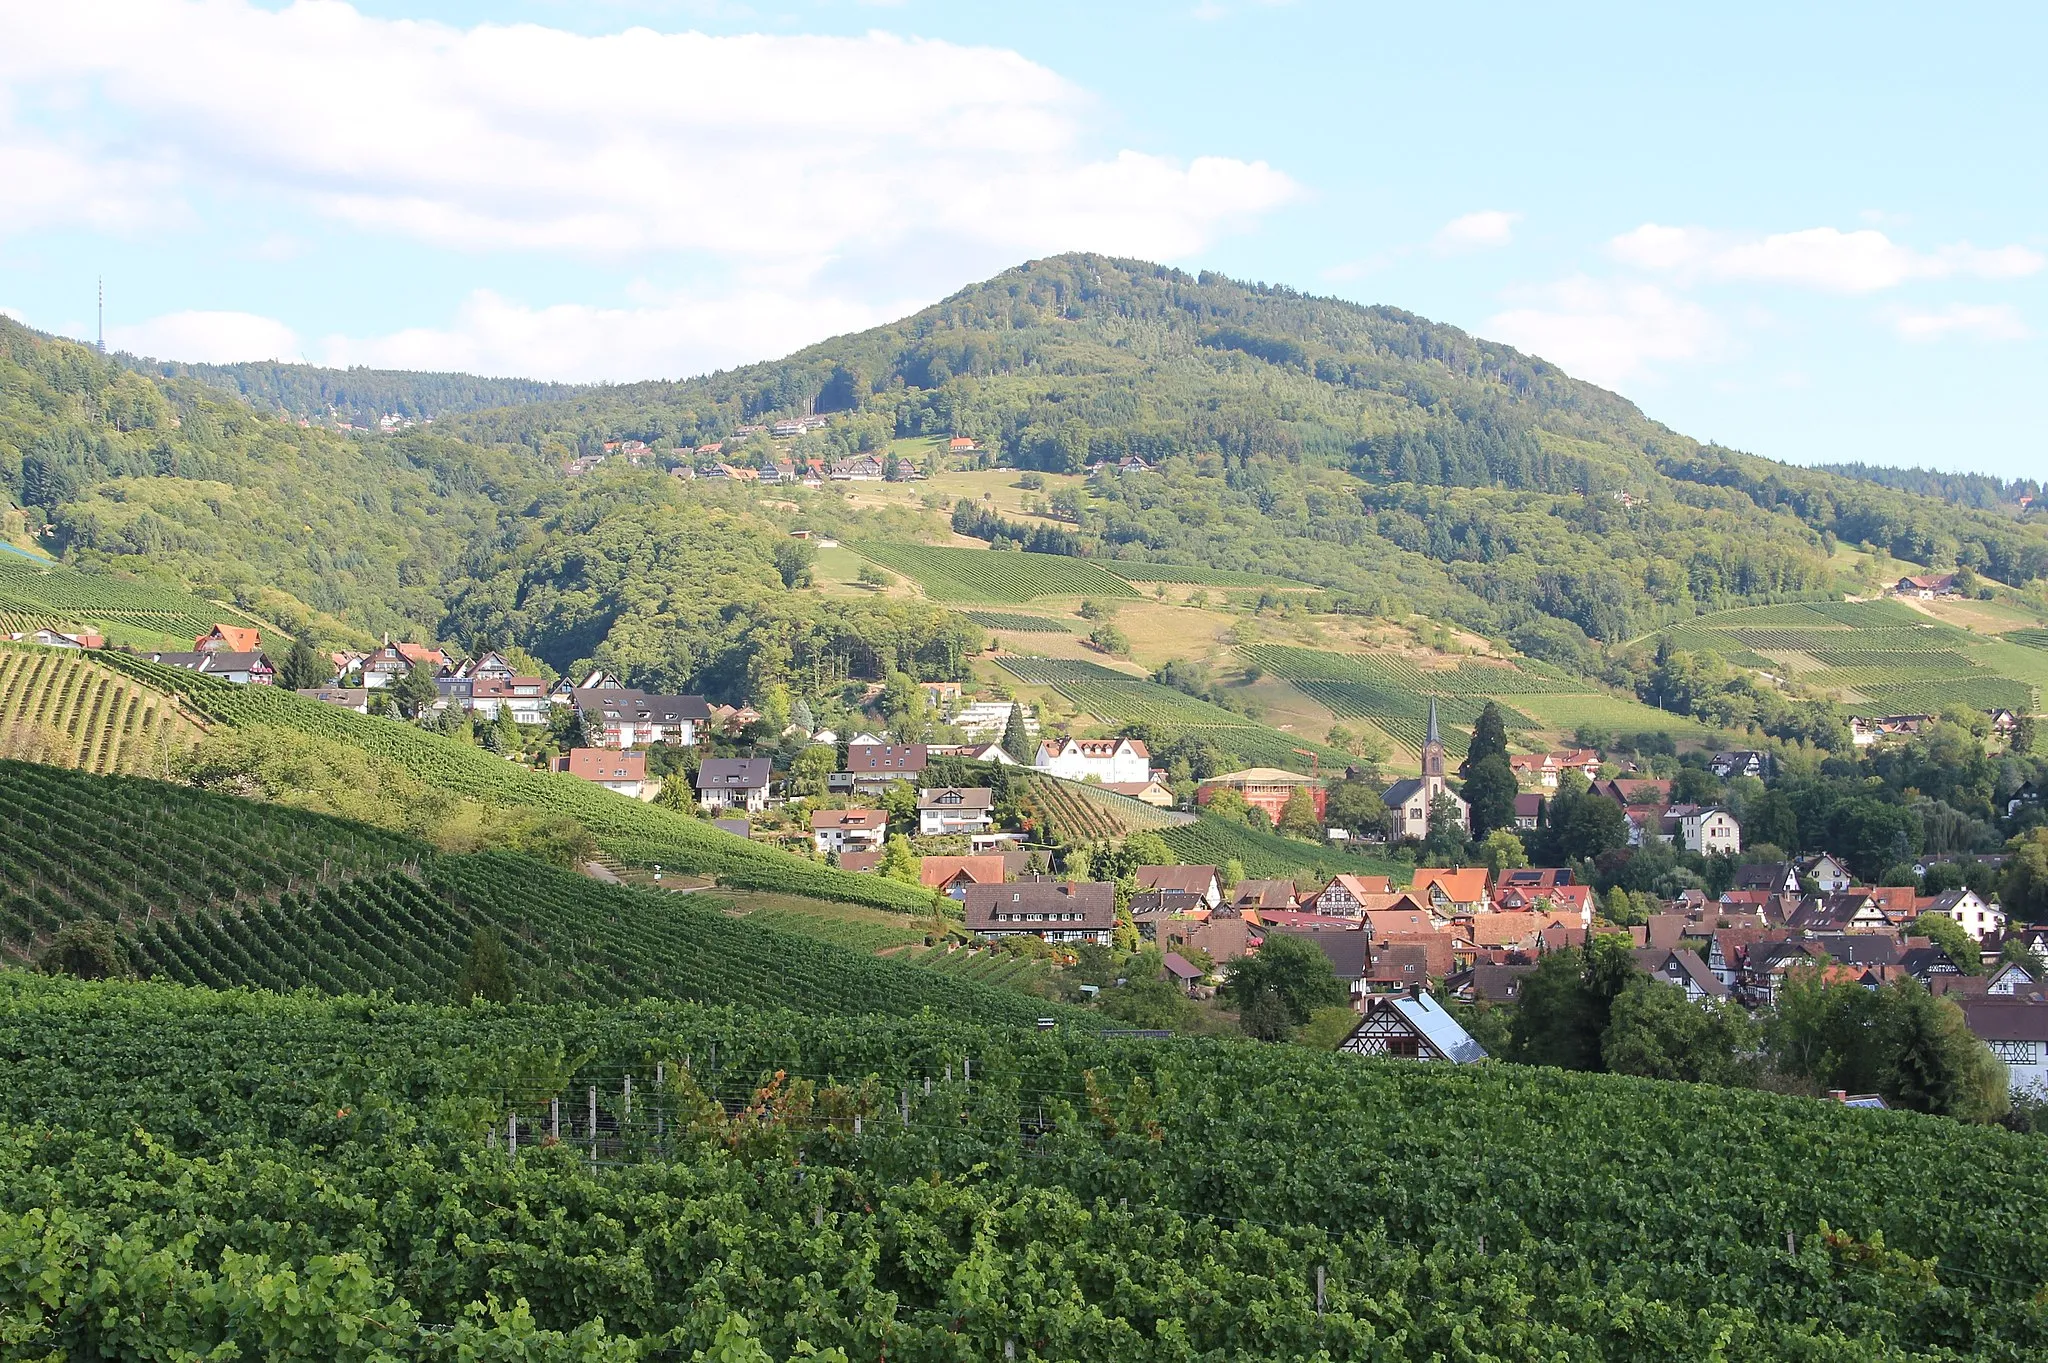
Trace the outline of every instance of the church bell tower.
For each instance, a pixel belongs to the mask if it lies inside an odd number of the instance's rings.
[[[1445,776],[1445,752],[1440,734],[1436,702],[1432,697],[1430,704],[1426,737],[1421,754],[1422,777],[1425,788],[1425,800],[1432,802],[1439,795],[1447,791]]]

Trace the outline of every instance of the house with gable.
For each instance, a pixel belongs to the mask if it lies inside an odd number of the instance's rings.
[[[809,815],[815,849],[821,856],[882,849],[887,833],[887,814],[883,810],[849,809],[816,809]]]
[[[1414,875],[1411,892],[1436,912],[1447,918],[1488,912],[1489,906],[1489,871],[1483,866],[1456,869],[1418,868]]]
[[[962,895],[964,925],[968,932],[991,938],[1034,934],[1049,943],[1109,945],[1116,925],[1115,885],[1105,882],[1059,882],[1042,881],[968,885]]]
[[[1364,913],[1369,905],[1380,901],[1392,893],[1391,880],[1385,876],[1362,876],[1338,874],[1310,901],[1314,912],[1322,914],[1356,917]]]
[[[766,758],[708,758],[699,767],[696,783],[700,805],[706,808],[743,808],[751,813],[766,808],[772,773],[770,760]]]
[[[1955,920],[1979,944],[2002,933],[2007,917],[1997,904],[1987,902],[1973,891],[1965,888],[1940,895],[1921,911],[1937,913]]]
[[[1049,739],[1039,742],[1034,758],[1033,768],[1042,773],[1074,781],[1085,781],[1092,777],[1104,785],[1151,781],[1150,751],[1142,741],[1125,737],[1106,739],[1078,739],[1070,737],[1062,740]]]
[[[1406,1059],[1437,1063],[1470,1064],[1487,1058],[1487,1053],[1432,996],[1419,990],[1411,993],[1366,998],[1362,1019],[1338,1047],[1339,1053]]]
[[[924,836],[970,835],[988,832],[992,825],[993,794],[990,788],[942,788],[919,789],[917,799],[920,834]]]
[[[1211,865],[1139,866],[1134,873],[1140,892],[1169,892],[1194,896],[1205,906],[1213,909],[1223,901],[1217,867]]]

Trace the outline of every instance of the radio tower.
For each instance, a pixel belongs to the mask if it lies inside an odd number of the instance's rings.
[[[104,327],[104,280],[103,275],[98,277],[98,331],[97,348],[100,355],[104,356],[105,352]]]

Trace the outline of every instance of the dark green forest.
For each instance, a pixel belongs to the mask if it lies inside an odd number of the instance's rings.
[[[268,360],[225,364],[187,363],[116,353],[112,358],[130,371],[156,378],[196,380],[249,402],[260,410],[317,420],[332,413],[357,426],[374,427],[379,417],[389,413],[416,422],[479,409],[566,398],[586,390],[585,386],[515,378],[489,378],[460,373],[378,370],[365,367],[338,369]]]

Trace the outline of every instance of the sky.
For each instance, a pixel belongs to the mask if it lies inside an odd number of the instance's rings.
[[[1677,431],[1793,462],[1869,462],[2048,477],[2048,174],[2043,174],[2048,8],[2039,5],[1378,3],[1374,0],[977,1],[447,0],[0,0],[0,310],[39,328],[90,339],[103,277],[108,346],[182,360],[287,359],[577,380],[677,377],[767,357],[903,315],[1022,260],[1074,249],[1137,256],[1414,312],[1520,347],[1625,395]]]

